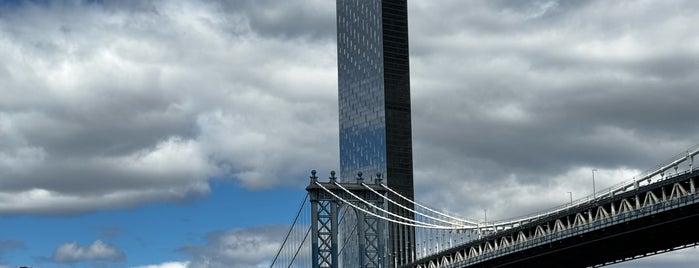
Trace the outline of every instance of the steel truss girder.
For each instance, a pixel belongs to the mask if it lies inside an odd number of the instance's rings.
[[[569,210],[535,221],[523,223],[487,237],[467,243],[400,267],[430,267],[431,263],[437,266],[454,265],[457,255],[461,256],[458,267],[474,266],[491,259],[532,248],[536,244],[548,243],[574,237],[583,237],[595,231],[616,226],[620,226],[633,220],[645,218],[657,219],[655,215],[673,210],[677,213],[688,210],[684,208],[699,203],[697,193],[698,188],[696,182],[699,177],[699,172],[694,170],[667,178],[631,191],[580,205]],[[508,243],[502,243],[503,238]],[[451,260],[445,263],[444,259]]]

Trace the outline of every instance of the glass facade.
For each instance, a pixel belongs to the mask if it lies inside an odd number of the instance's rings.
[[[356,1],[337,0],[338,18],[338,74],[339,94],[341,179],[352,179],[360,171],[366,174],[386,173],[386,141],[383,66],[380,1]]]
[[[408,38],[407,0],[337,0],[338,83],[339,87],[340,143],[340,178],[343,182],[354,181],[358,172],[362,172],[368,182],[378,173],[382,174],[386,184],[408,198],[413,199],[412,141],[411,136]],[[394,224],[389,224],[387,234],[387,258],[391,267],[412,261],[414,257],[414,229]],[[363,267],[349,262],[354,251],[350,248],[345,254],[343,267]],[[407,217],[415,217],[410,213],[396,206],[388,206],[389,210]],[[352,240],[351,228],[341,226],[341,231],[346,238]],[[354,216],[347,215],[347,227]],[[409,208],[411,204],[403,204]]]

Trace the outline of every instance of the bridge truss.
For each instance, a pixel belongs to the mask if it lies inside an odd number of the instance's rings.
[[[487,222],[455,217],[407,199],[383,184],[380,173],[366,184],[360,172],[355,183],[338,183],[333,171],[328,182],[319,182],[314,170],[307,190],[309,200],[310,224],[300,224],[306,235],[300,243],[288,265],[278,265],[276,261],[269,267],[319,267],[328,268],[351,267],[385,267],[390,256],[386,255],[386,227],[389,222],[415,227],[417,243],[413,249],[416,261],[402,267],[409,268],[486,267],[542,267],[547,262],[570,260],[571,255],[581,256],[580,252],[593,252],[607,246],[613,253],[586,256],[571,267],[595,267],[673,250],[699,242],[699,232],[677,232],[699,224],[699,190],[697,179],[699,171],[694,168],[694,158],[699,152],[698,146],[675,158],[628,181],[595,193],[588,197],[557,208],[509,220]],[[415,218],[408,218],[389,212],[386,208],[387,204],[402,206],[399,201],[414,204],[415,209],[401,207],[414,214]],[[309,247],[310,265],[293,265],[296,256],[305,247]],[[673,239],[664,240],[652,239],[654,231],[674,235]],[[633,243],[631,248],[618,242]],[[402,200],[392,200],[386,196],[392,196]],[[306,238],[310,231],[311,239]]]
[[[312,267],[339,268],[341,263],[340,254],[348,244],[348,241],[356,239],[356,250],[348,249],[346,254],[349,258],[343,258],[348,262],[357,261],[359,267],[376,268],[385,267],[385,223],[379,218],[383,212],[383,197],[386,191],[378,185],[365,185],[360,173],[357,179],[357,183],[338,183],[334,172],[331,172],[330,182],[324,183],[318,182],[315,171],[312,170],[311,183],[306,189],[310,197],[311,207],[311,230],[312,234],[311,243],[311,259]],[[352,222],[343,226],[348,237],[342,237],[340,223]],[[356,234],[356,238],[351,236]]]
[[[656,168],[650,170],[631,180],[617,185],[565,206],[516,219],[487,223],[485,227],[489,234],[476,240],[424,257],[405,267],[425,268],[446,267],[514,267],[541,266],[548,261],[570,261],[573,256],[586,256],[570,267],[602,266],[606,264],[642,257],[647,255],[683,247],[699,241],[699,234],[695,237],[687,230],[693,221],[699,222],[699,198],[696,181],[699,171],[694,168],[694,158],[699,152],[699,148],[695,147]],[[667,239],[654,239],[655,235],[640,235],[645,230],[655,230],[669,234],[679,227],[686,232]],[[626,242],[638,241],[630,246],[609,247],[617,241],[609,237],[622,237]],[[597,252],[608,247],[611,252],[586,255],[580,252]],[[580,250],[585,245],[598,245],[584,251]],[[578,249],[575,254],[569,252],[574,249]],[[558,266],[552,263],[552,267]]]
[[[674,175],[662,181],[614,196],[601,199],[529,222],[514,223],[509,227],[468,243],[425,257],[406,267],[423,268],[472,267],[554,267],[565,264],[566,267],[597,267],[681,248],[699,242],[699,236],[693,231],[699,220],[699,198],[696,181],[699,177],[699,169]]]

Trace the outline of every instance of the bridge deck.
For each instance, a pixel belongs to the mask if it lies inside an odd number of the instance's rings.
[[[699,170],[694,170],[614,196],[581,205],[536,221],[526,223],[456,247],[422,259],[404,267],[422,268],[445,267],[582,267],[599,266],[631,258],[635,258],[699,242],[699,232],[694,232],[699,223],[699,195],[694,181],[699,175]]]

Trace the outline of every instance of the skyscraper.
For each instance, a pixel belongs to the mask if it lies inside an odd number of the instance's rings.
[[[378,173],[382,174],[387,185],[410,199],[414,197],[413,180],[408,39],[407,0],[337,0],[337,24],[340,144],[341,181],[354,181],[357,173],[362,172],[367,179],[372,178]],[[415,229],[394,224],[389,224],[388,233],[388,263],[400,265],[414,259]],[[389,211],[413,218],[414,215],[396,206],[389,206]],[[409,208],[413,205],[403,204]]]

